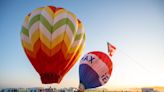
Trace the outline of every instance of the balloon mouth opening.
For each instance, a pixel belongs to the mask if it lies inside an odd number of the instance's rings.
[[[80,82],[79,88],[80,92],[83,92],[85,90],[85,86],[81,83]]]
[[[43,84],[48,84],[57,83],[61,83],[59,82],[63,79],[62,78],[60,75],[52,73],[45,73],[41,74],[41,80]]]

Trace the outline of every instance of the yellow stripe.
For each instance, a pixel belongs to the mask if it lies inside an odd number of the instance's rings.
[[[56,38],[52,41],[52,42],[51,48],[53,48],[61,42],[64,41],[66,45],[66,46],[70,48],[72,43],[73,43],[73,38],[72,41],[70,41],[68,35],[64,32],[61,34]],[[63,38],[64,38],[64,39],[63,40]]]
[[[45,11],[53,18],[54,13],[49,7],[45,7]]]
[[[72,53],[76,52],[80,46],[81,45],[76,45],[78,46],[72,47],[71,48],[69,52],[69,54]]]
[[[28,14],[25,18],[25,22],[29,22],[30,15],[29,17]]]
[[[60,35],[52,41],[51,49],[52,48],[53,48],[57,45],[62,42],[64,37],[64,33],[63,33]]]
[[[39,29],[36,29],[30,38],[32,48],[35,48],[33,47],[36,41],[40,38],[40,36],[39,32],[40,34]]]
[[[32,11],[31,14],[32,16],[33,14],[34,13],[38,11],[41,12],[44,8],[45,7],[42,7],[38,8]],[[31,17],[31,16],[30,15],[30,17]]]
[[[72,13],[68,11],[69,12],[67,12],[69,16],[72,16],[75,21],[76,19],[76,24],[78,24],[77,17]]]
[[[83,50],[85,46],[85,44],[84,44],[80,46],[77,52],[78,52],[76,57],[75,60],[76,62],[78,60],[81,55]]]
[[[40,39],[43,44],[48,48],[51,49],[51,42],[40,30]]]
[[[73,58],[77,53],[77,52],[81,54],[82,51],[85,46],[86,45],[82,42],[76,49],[73,53],[72,51],[73,54],[70,60],[74,59]]]
[[[45,8],[43,7],[39,7],[41,8],[37,8],[36,10],[43,10]],[[35,11],[35,10],[34,9],[34,11]]]
[[[22,40],[22,44],[23,48],[25,48],[31,51],[33,51],[31,45],[28,43]]]
[[[73,41],[69,41],[74,39],[69,39],[68,35],[67,34],[66,32],[64,36],[64,41],[67,47],[70,48],[72,46],[70,46],[72,42],[73,44]],[[73,37],[72,36],[72,38],[73,38]]]
[[[65,56],[65,58],[69,59],[69,57],[66,57],[70,54],[70,50],[73,43],[74,39],[70,39],[72,40],[70,42],[69,38],[67,34],[65,34],[64,42],[66,46],[63,50],[63,46],[62,49]]]
[[[68,56],[69,58],[68,57],[69,61],[68,62],[72,61],[73,60],[73,62],[77,62],[77,60],[79,59],[80,56],[80,57],[84,48],[84,44],[83,45],[80,45],[80,47],[78,48],[78,50],[75,52],[71,54],[69,54],[69,56]],[[69,65],[69,63],[66,65],[65,69],[69,67],[68,65]],[[76,56],[75,56],[76,55]],[[74,59],[74,60],[73,59]]]
[[[82,44],[84,36],[83,36],[78,40],[79,42],[77,45],[73,47],[71,45],[71,48],[69,52],[69,53],[73,53],[77,51],[79,49],[80,45],[83,45],[83,42]],[[78,23],[78,30],[76,31],[80,31],[82,28],[83,27],[82,23]]]
[[[54,19],[57,15],[58,16],[63,13],[68,12],[64,9],[59,9],[61,10],[56,11],[54,15]]]
[[[77,45],[73,47],[71,45],[71,48],[69,52],[69,53],[73,53],[77,51],[82,44],[83,46],[81,38],[80,41]]]
[[[82,23],[78,23],[78,31],[82,29],[83,28],[83,24]]]
[[[69,52],[72,53],[79,48],[79,46],[83,45],[83,38],[84,40],[83,36],[77,41],[79,41],[78,44],[73,47],[73,45],[72,43],[71,48]]]

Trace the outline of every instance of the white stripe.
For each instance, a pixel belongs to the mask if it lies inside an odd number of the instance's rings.
[[[83,39],[81,44],[83,48],[86,44],[84,39]]]
[[[74,39],[73,34],[69,26],[65,24],[66,25],[64,25],[56,30],[57,31],[53,32],[52,39],[54,39],[59,35],[64,32],[66,32],[69,38],[69,40],[70,40]],[[55,36],[56,36],[56,37],[55,38]]]
[[[75,28],[75,31],[77,31],[78,26],[78,22],[76,16],[75,18],[70,14],[68,14],[67,18],[70,19],[73,24]]]
[[[81,64],[86,64],[90,66],[99,76],[99,80],[103,86],[104,83],[105,84],[102,79],[101,76],[102,76],[106,73],[108,77],[110,77],[108,73],[109,71],[109,70],[106,64],[100,59],[95,55],[93,54],[86,54],[84,57],[88,56],[89,61],[90,59],[90,57],[94,57],[95,58],[92,63],[86,60],[85,61],[81,60],[80,63]]]
[[[72,41],[73,38],[74,40],[74,37],[72,31],[68,25],[67,24],[66,31],[66,32],[68,36],[70,41]]]
[[[76,46],[81,45],[79,46],[83,45],[84,47],[85,43],[85,40],[83,39],[81,39],[76,41],[79,41],[79,43],[72,44],[74,45],[71,47]]]
[[[85,43],[85,41],[82,37],[82,39],[78,40],[73,43],[72,48],[83,45],[84,47]]]
[[[77,33],[78,34],[84,33],[85,31],[83,25],[82,28],[78,28]]]
[[[27,30],[29,25],[29,20],[27,21],[25,20],[23,24],[23,25]]]
[[[40,14],[42,10],[35,10],[31,12],[31,15],[29,20],[30,20],[35,16]]]
[[[83,38],[81,44],[81,45],[84,44],[85,44],[85,40]]]
[[[55,24],[60,20],[64,18],[67,18],[67,12],[63,12],[61,13],[57,16],[55,16],[53,22],[53,26]]]
[[[81,44],[85,42],[84,37],[84,33],[83,36],[78,40],[74,41],[73,45],[71,46],[74,47],[75,47],[79,45],[83,45]]]
[[[51,42],[51,34],[47,29],[41,22],[39,25],[40,32],[41,31]]]
[[[104,78],[106,77],[107,79],[104,79],[104,82],[101,76],[99,79],[99,80],[103,86],[106,82],[107,84],[107,82],[110,78],[110,74],[108,73],[107,72]],[[107,78],[107,77],[108,77],[109,78]]]
[[[63,25],[63,26],[59,28],[54,32],[53,31],[52,37],[52,41],[57,38],[57,37],[65,32],[66,26],[67,25]]]
[[[21,39],[27,43],[30,44],[30,42],[29,37],[25,35],[22,33],[21,34]]]
[[[85,44],[84,34],[82,40],[81,45],[84,44]]]
[[[53,18],[48,14],[46,10],[43,10],[41,13],[48,21],[50,24],[51,26],[53,23]]]
[[[82,40],[81,38],[80,40],[78,40],[74,41],[74,42],[71,47],[73,48],[79,46],[81,44]]]
[[[37,31],[39,27],[39,21],[38,21],[34,23],[29,30],[29,38],[31,38],[31,37],[35,31]]]

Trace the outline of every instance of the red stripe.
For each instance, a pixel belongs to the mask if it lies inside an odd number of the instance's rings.
[[[61,7],[57,8],[56,7],[56,11],[63,9],[64,8],[59,8]]]
[[[56,7],[54,6],[48,6],[54,13],[56,11]]]
[[[103,52],[97,51],[92,51],[94,52],[89,52],[89,54],[92,53],[90,54],[94,54],[106,64],[109,69],[109,73],[111,74],[113,66],[112,62],[108,55]]]

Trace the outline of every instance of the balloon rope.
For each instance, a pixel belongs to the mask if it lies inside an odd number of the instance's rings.
[[[120,51],[123,55],[127,57],[132,61],[134,62],[132,63],[134,63],[138,66],[143,69],[147,72],[151,73],[151,71],[145,67],[140,63],[139,64],[138,60],[134,59],[134,58],[123,51],[117,48],[117,51]]]

